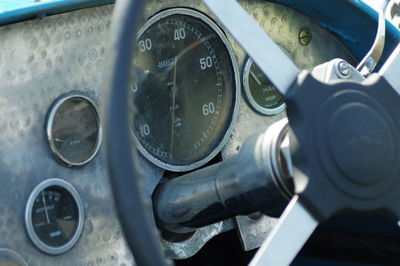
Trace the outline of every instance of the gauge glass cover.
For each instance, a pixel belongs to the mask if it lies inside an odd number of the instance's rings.
[[[26,222],[28,233],[35,245],[44,252],[51,254],[58,254],[64,252],[73,246],[77,240],[82,230],[83,218],[83,210],[81,201],[77,192],[70,184],[63,180],[59,179],[49,179],[38,185],[33,191],[28,201],[26,209]]]
[[[101,131],[97,109],[92,101],[88,98],[81,95],[70,95],[72,96],[63,97],[56,102],[51,110],[48,120],[47,133],[50,147],[54,154],[63,162],[70,166],[79,166],[87,163],[97,154],[101,140]]]
[[[279,113],[285,110],[286,105],[285,105],[283,97],[261,70],[258,66],[254,64],[252,60],[249,58],[246,63],[243,73],[243,84],[245,95],[247,99],[250,104],[254,109],[262,114],[269,115],[274,115]]]
[[[32,220],[34,231],[45,244],[52,246],[61,246],[69,241],[76,230],[78,214],[77,206],[71,194],[61,187],[53,186],[42,190],[35,200],[32,211]]]
[[[132,92],[135,106],[137,110],[134,120],[133,131],[140,151],[152,162],[165,169],[175,171],[187,171],[203,165],[219,152],[230,134],[236,115],[240,83],[238,75],[237,67],[233,53],[225,36],[216,24],[203,14],[193,10],[181,8],[167,10],[157,14],[148,21],[138,33],[137,49],[133,67],[135,79],[132,83]]]

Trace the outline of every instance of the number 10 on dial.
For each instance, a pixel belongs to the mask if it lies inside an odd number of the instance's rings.
[[[134,63],[134,67],[142,72],[141,82],[134,87],[134,103],[137,110],[132,128],[140,150],[145,157],[155,164],[165,169],[175,171],[188,171],[204,164],[211,159],[220,151],[230,134],[236,114],[240,84],[238,74],[237,65],[231,48],[225,36],[217,25],[205,15],[194,10],[182,8],[176,8],[163,11],[153,16],[140,30],[137,39],[138,46]]]

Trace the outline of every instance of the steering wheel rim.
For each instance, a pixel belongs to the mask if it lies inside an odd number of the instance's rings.
[[[106,130],[106,146],[108,150],[107,156],[112,184],[116,206],[126,238],[138,264],[151,265],[165,265],[166,261],[163,255],[156,230],[152,226],[150,209],[149,204],[141,194],[138,179],[139,174],[138,169],[134,164],[137,158],[136,150],[132,151],[131,145],[125,145],[131,139],[128,118],[128,97],[126,97],[128,89],[130,68],[133,55],[133,49],[136,43],[136,31],[143,4],[141,0],[118,2],[114,14],[113,28],[111,38],[112,44],[110,48],[106,76],[106,86],[109,90],[109,103]],[[273,73],[278,84],[281,92],[293,106],[298,106],[301,102],[296,104],[296,94],[306,88],[308,83],[314,88],[329,86],[317,82],[308,74],[309,78],[290,85],[279,77],[279,73]],[[331,92],[320,90],[316,92],[323,92],[327,95],[321,95],[321,101],[331,97]],[[329,216],[342,206],[333,206],[325,216]],[[289,118],[297,116],[295,110],[288,109]],[[361,91],[360,86],[349,83],[348,86]],[[297,76],[297,69],[293,67],[291,76]],[[313,198],[315,193],[305,191],[310,194],[302,197],[309,197]],[[392,89],[388,84],[387,91],[391,93]],[[307,143],[308,138],[303,138],[302,143]],[[304,132],[299,125],[297,132]],[[364,211],[364,207],[357,206],[355,207]],[[369,106],[361,111],[368,111]],[[301,166],[301,159],[296,162]],[[341,88],[333,88],[333,92]],[[373,204],[368,208],[373,209]],[[250,49],[250,52],[258,51]],[[117,160],[122,157],[125,160]],[[312,151],[307,153],[313,155]],[[133,173],[133,177],[128,174]],[[320,210],[323,206],[318,206]],[[209,0],[208,4],[213,3]]]
[[[138,177],[140,175],[138,170],[136,149],[131,148],[136,144],[126,145],[131,139],[128,118],[128,112],[129,100],[126,96],[129,88],[129,81],[131,62],[136,41],[136,32],[143,6],[143,0],[134,0],[130,1],[118,1],[114,10],[112,29],[110,33],[110,45],[108,53],[108,58],[104,73],[105,80],[104,89],[108,95],[105,114],[106,118],[105,129],[108,168],[112,186],[115,205],[125,237],[137,264],[142,265],[167,265],[167,261],[163,254],[158,235],[157,229],[152,226],[150,204],[142,195]]]

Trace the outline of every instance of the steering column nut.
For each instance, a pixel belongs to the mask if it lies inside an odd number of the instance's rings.
[[[339,61],[335,64],[335,68],[336,74],[339,79],[348,79],[351,77],[352,73],[352,69],[351,67],[346,61],[342,60],[340,61]]]

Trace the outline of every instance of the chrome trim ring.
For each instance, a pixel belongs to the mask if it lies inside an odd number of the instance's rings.
[[[54,255],[63,253],[67,251],[73,247],[78,240],[81,234],[83,229],[84,219],[84,211],[82,202],[80,197],[76,189],[69,183],[62,179],[56,178],[51,178],[53,179],[48,179],[42,182],[34,188],[29,197],[27,203],[25,211],[25,223],[27,232],[30,238],[36,247],[42,251],[48,254]],[[56,247],[48,245],[42,241],[36,233],[33,227],[32,220],[32,210],[35,200],[41,191],[47,188],[53,186],[59,187],[63,188],[70,193],[75,201],[78,211],[78,216],[77,226],[75,231],[71,239],[65,244],[61,246]]]
[[[156,14],[147,21],[138,32],[137,39],[153,24],[162,19],[171,15],[182,15],[191,16],[199,19],[208,25],[218,36],[226,48],[230,58],[235,79],[235,91],[233,95],[234,104],[233,105],[233,110],[230,121],[224,136],[219,144],[205,157],[193,163],[185,165],[173,165],[162,161],[151,154],[140,142],[136,136],[133,129],[130,130],[138,150],[150,161],[154,164],[164,169],[172,171],[180,172],[192,170],[205,164],[218,154],[226,143],[232,131],[238,114],[240,94],[240,87],[241,85],[239,71],[237,62],[235,58],[233,50],[226,36],[219,26],[212,20],[204,14],[194,10],[186,8],[171,8]]]
[[[279,106],[272,108],[266,108],[259,105],[254,99],[250,91],[249,79],[250,73],[250,69],[253,63],[252,59],[248,58],[243,71],[243,87],[245,94],[246,99],[253,109],[262,114],[270,116],[278,114],[285,110],[286,106],[286,105],[283,101]]]
[[[102,138],[102,130],[98,110],[95,104],[89,97],[79,94],[69,94],[59,97],[53,104],[50,109],[47,119],[46,130],[48,142],[50,148],[55,157],[65,164],[69,167],[83,166],[89,162],[95,157],[99,150],[101,144]],[[52,128],[55,116],[58,110],[62,104],[69,100],[75,98],[79,98],[85,100],[93,110],[96,120],[98,130],[97,133],[96,145],[91,155],[86,159],[82,161],[78,162],[73,162],[64,157],[59,151],[56,146],[53,137],[52,132]]]
[[[20,266],[28,266],[27,262],[16,252],[13,250],[6,248],[0,248],[0,265],[15,265],[13,264]]]

